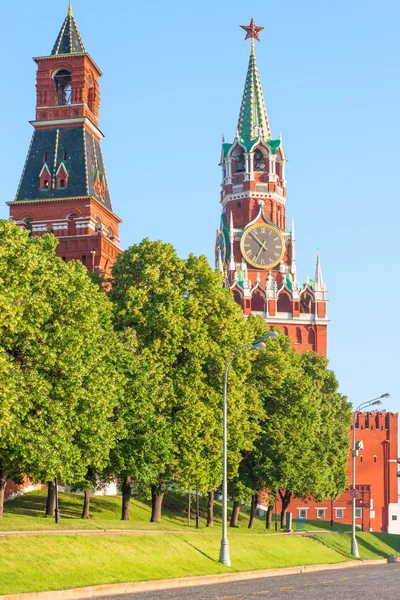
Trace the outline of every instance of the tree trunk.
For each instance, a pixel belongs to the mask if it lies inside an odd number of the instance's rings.
[[[124,479],[122,487],[122,513],[121,520],[130,520],[130,508],[131,490],[132,492],[131,483],[131,478],[128,474]]]
[[[253,528],[255,523],[257,504],[258,506],[259,494],[257,493],[252,495],[251,502],[250,518],[249,521],[248,528]]]
[[[281,528],[284,528],[285,526],[286,513],[291,501],[292,494],[293,493],[286,490],[283,494],[281,490],[279,490],[279,494],[281,499],[282,506],[281,513]]]
[[[266,529],[271,529],[272,527],[273,505],[269,505],[268,508],[266,515]]]
[[[237,501],[234,501],[234,503],[230,521],[230,527],[238,527],[238,522],[241,505],[241,502]]]
[[[0,479],[0,519],[3,518],[4,511],[4,507],[5,489],[7,480],[5,476],[1,476]]]
[[[48,484],[47,502],[46,505],[46,517],[54,517],[55,515],[56,502],[55,493],[55,486],[53,482],[49,481]]]
[[[90,490],[88,489],[89,490],[84,490],[84,502],[83,509],[81,517],[83,519],[89,519],[90,517]]]
[[[162,504],[164,496],[164,492],[165,488],[164,483],[159,486],[152,486],[152,510],[150,522],[157,523],[161,522],[162,510]]]
[[[207,516],[207,527],[213,527],[214,525],[214,498],[215,494],[214,491],[212,491],[208,493],[208,497]]]

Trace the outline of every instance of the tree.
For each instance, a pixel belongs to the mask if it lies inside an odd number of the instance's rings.
[[[320,499],[327,497],[336,497],[346,486],[347,455],[351,408],[347,400],[337,392],[338,384],[334,374],[328,370],[326,358],[310,353],[297,354],[289,345],[289,340],[281,335],[276,342],[254,358],[252,375],[253,382],[263,400],[266,417],[262,424],[262,432],[256,442],[256,450],[244,459],[248,478],[251,473],[254,492],[266,488],[278,493],[282,502],[281,526],[284,525],[285,514],[292,497]]]
[[[27,232],[10,222],[0,221],[0,320],[2,327],[0,342],[0,357],[4,357],[4,365],[0,365],[0,375],[4,381],[8,368],[13,373],[4,386],[11,390],[9,402],[13,402],[12,417],[0,424],[0,480],[3,487],[7,478],[17,479],[26,474],[36,479],[50,481],[57,477],[66,482],[84,478],[88,465],[101,468],[107,463],[110,450],[115,443],[114,410],[118,405],[122,391],[122,379],[117,370],[118,340],[113,331],[112,307],[104,293],[90,281],[83,266],[75,261],[66,263],[54,256],[57,240],[51,235],[30,238]],[[18,385],[14,394],[12,388],[17,380]]]
[[[156,420],[162,452],[149,452],[155,456],[156,476],[145,473],[145,479],[151,482],[152,510],[152,522],[161,519],[162,500],[167,486],[176,485],[182,489],[195,489],[206,494],[214,490],[221,484],[221,455],[222,451],[221,398],[225,361],[232,349],[250,340],[252,334],[230,292],[224,287],[220,274],[212,271],[205,257],[190,256],[186,261],[179,259],[171,245],[145,240],[140,244],[133,246],[120,256],[113,270],[113,283],[110,296],[116,306],[115,324],[119,331],[135,330],[137,338],[136,359],[145,363],[157,390],[151,390],[145,379],[137,373],[131,376],[132,385],[131,402],[135,405],[138,395],[145,404],[152,400],[153,410],[143,411],[144,417]],[[251,365],[248,357],[240,357],[232,367],[230,375],[230,473],[236,474],[242,448],[251,447],[257,431],[257,417],[262,409],[256,397],[249,401],[250,387],[246,385],[246,377]],[[132,479],[132,469],[141,480],[137,462],[120,472]],[[132,423],[131,432],[126,438],[136,444],[135,430],[138,424]],[[152,426],[144,422],[142,429],[151,432]]]

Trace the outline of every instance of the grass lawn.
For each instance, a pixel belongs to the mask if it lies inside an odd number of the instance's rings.
[[[45,518],[46,491],[36,491],[24,495],[19,498],[6,503],[4,517],[0,521],[0,531],[49,530],[122,529],[153,530],[186,531],[195,529],[195,522],[192,503],[192,516],[190,529],[187,520],[188,496],[171,493],[165,495],[162,522],[158,524],[150,523],[150,502],[131,499],[131,521],[121,521],[121,497],[92,496],[91,505],[91,520],[81,520],[81,515],[83,498],[82,494],[60,493],[61,524],[57,526],[54,522],[54,518]],[[239,521],[239,527],[230,529],[230,535],[254,533],[263,534],[275,532],[274,522],[272,530],[265,530],[265,518],[257,518],[254,529],[248,530],[248,516],[246,507],[242,509]],[[329,521],[307,521],[305,530],[312,531],[325,529],[331,530]],[[200,505],[201,513],[201,528],[206,530],[206,502],[203,498]],[[215,527],[221,527],[221,504],[216,500],[215,507]],[[333,530],[342,530],[348,528],[336,522]]]
[[[164,533],[156,536],[141,534],[130,536],[119,534],[89,535],[85,536],[67,535],[51,536],[27,535],[22,538],[7,537],[0,540],[0,594],[28,592],[63,589],[99,584],[211,574],[234,571],[251,570],[321,563],[336,563],[344,560],[342,555],[312,538],[289,536],[259,537],[255,543],[254,538],[233,536],[231,540],[231,555],[233,568],[226,568],[218,562],[220,535],[215,533],[207,535],[192,535]]]
[[[396,535],[383,533],[360,533],[357,533],[358,548],[361,559],[375,559],[386,558],[391,554],[400,555],[400,535]],[[325,535],[315,536],[320,542],[347,557],[351,557],[351,533],[342,533],[333,535]]]

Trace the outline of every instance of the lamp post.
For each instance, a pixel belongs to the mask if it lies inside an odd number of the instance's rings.
[[[276,332],[271,332],[252,343],[241,346],[235,349],[228,358],[226,362],[224,377],[223,400],[223,460],[222,509],[222,535],[220,551],[220,563],[231,567],[229,545],[227,531],[227,504],[228,498],[227,483],[227,381],[229,368],[232,362],[236,357],[249,351],[266,349],[265,341],[269,339],[276,339],[280,335]]]
[[[352,528],[351,551],[352,556],[359,558],[358,544],[356,538],[356,521],[355,516],[356,502],[356,498],[358,494],[356,488],[356,457],[358,456],[359,450],[363,449],[362,441],[356,442],[356,438],[355,427],[357,414],[360,410],[368,407],[382,404],[382,399],[390,397],[390,393],[385,393],[379,397],[363,403],[358,406],[354,412],[353,417],[352,447],[352,484],[351,488],[352,506]]]

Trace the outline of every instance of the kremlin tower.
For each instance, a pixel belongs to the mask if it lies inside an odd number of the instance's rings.
[[[88,269],[101,271],[108,274],[120,250],[119,245],[118,228],[121,221],[113,211],[101,147],[102,133],[99,128],[99,114],[100,96],[99,79],[102,73],[92,58],[86,51],[70,6],[68,12],[50,55],[34,58],[37,65],[37,85],[36,119],[32,123],[34,132],[15,199],[10,204],[10,217],[34,235],[42,235],[51,231],[59,240],[56,254],[66,260],[79,259]]]
[[[318,255],[314,279],[300,283],[297,274],[294,218],[291,223],[291,230],[287,231],[286,216],[287,185],[286,180],[286,157],[281,137],[277,140],[272,138],[255,55],[255,40],[260,41],[259,32],[264,28],[256,26],[252,18],[250,26],[241,26],[246,32],[246,40],[251,38],[251,51],[243,96],[234,143],[227,143],[223,140],[221,157],[222,177],[221,196],[222,212],[220,229],[217,234],[215,249],[216,268],[223,272],[236,300],[242,307],[245,315],[253,314],[260,315],[271,325],[277,326],[292,339],[294,347],[299,351],[313,350],[325,356],[327,351],[327,291],[323,280],[320,259]]]

